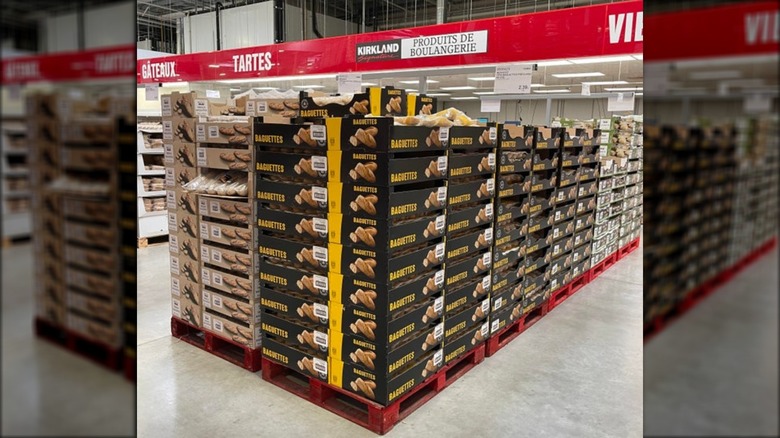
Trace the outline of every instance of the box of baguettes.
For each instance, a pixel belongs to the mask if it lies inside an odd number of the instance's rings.
[[[447,364],[467,353],[487,339],[490,333],[490,321],[483,321],[482,323],[474,326],[461,333],[460,336],[447,341],[444,346],[444,363]]]
[[[407,101],[407,111],[406,115],[410,116],[423,115],[431,115],[437,111],[437,98],[422,94],[418,94],[410,93],[406,95]]]
[[[260,324],[246,324],[236,319],[224,316],[208,308],[203,310],[203,329],[212,333],[224,339],[238,343],[252,349],[260,348],[262,340],[262,333]]]
[[[277,341],[273,336],[266,333],[263,337],[262,344],[262,355],[272,361],[296,370],[308,376],[314,377],[325,382],[329,382],[329,361],[321,359],[311,350],[304,351]]]
[[[435,270],[445,261],[445,242],[431,242],[428,245],[415,249],[401,255],[390,255],[385,251],[359,248],[337,244],[329,244],[327,254],[327,260],[329,272],[352,276],[372,281],[378,279],[386,279],[390,282],[401,281],[408,278],[413,278],[425,272]]]
[[[258,293],[261,297],[260,304],[264,312],[275,315],[280,318],[290,321],[294,321],[298,324],[323,332],[327,332],[329,325],[329,316],[328,303],[326,298],[312,295],[308,295],[287,291],[281,292],[264,286],[258,289]]]
[[[369,185],[334,182],[328,182],[326,193],[330,212],[370,218],[389,219],[398,219],[424,215],[436,216],[447,206],[448,200],[447,194],[448,190],[443,181],[433,181],[433,182],[401,188],[395,187],[378,187]],[[479,190],[479,185],[475,190]]]
[[[487,297],[492,289],[492,277],[488,274],[483,277],[477,278],[469,282],[459,284],[447,290],[444,313],[448,315],[458,313],[465,308],[472,305],[478,301]]]
[[[352,116],[357,115],[368,115],[371,111],[369,93],[356,93],[352,95],[339,95],[333,96],[318,92],[311,92],[301,91],[299,99],[299,117],[309,119],[313,118],[336,117]]]
[[[407,104],[407,95],[405,90],[401,89],[397,89],[391,86],[384,87],[370,87],[366,89],[369,99],[370,113],[374,116],[406,116],[408,111]]]
[[[398,221],[359,217],[337,213],[329,213],[327,220],[328,239],[330,243],[353,247],[385,252],[389,254],[393,254],[428,243],[439,238],[444,235],[446,224],[446,215],[428,216]]]
[[[377,153],[361,151],[336,151],[330,150],[327,155],[328,160],[327,167],[330,181],[382,186],[393,186],[420,182],[442,180],[447,177],[448,158],[442,151],[434,152],[434,155],[407,157],[407,156],[388,153]]]
[[[407,152],[440,151],[446,150],[449,139],[449,128],[452,122],[443,117],[431,121],[429,126],[396,126],[394,117],[351,117],[347,118],[326,118],[328,149],[347,151],[355,150],[367,152]]]
[[[391,377],[378,373],[369,371],[362,367],[348,364],[336,359],[330,358],[330,374],[329,383],[335,386],[346,389],[383,405],[388,405],[423,382],[429,377],[435,374],[443,365],[443,350],[439,348],[418,359],[413,363],[407,365]]]
[[[486,320],[491,310],[491,300],[487,298],[482,301],[474,304],[469,307],[458,312],[447,316],[444,321],[445,343],[454,338],[459,336],[472,326]]]

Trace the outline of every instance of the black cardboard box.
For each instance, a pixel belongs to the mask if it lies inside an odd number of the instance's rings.
[[[579,160],[579,156],[576,149],[564,149],[561,153],[561,159],[560,161],[562,170],[572,170],[580,165]]]
[[[569,284],[572,280],[572,276],[570,268],[566,268],[551,277],[548,290],[552,293]]]
[[[301,91],[299,101],[299,117],[307,119],[329,117],[340,117],[370,113],[369,93],[355,93],[350,101],[341,102],[337,101],[338,97],[317,95],[322,93],[316,93],[311,95],[305,91]]]
[[[448,160],[447,155],[434,155],[418,157],[407,157],[402,155],[389,153],[377,153],[361,151],[328,151],[328,157],[329,181],[382,186],[393,186],[418,182],[441,180],[447,178]]]
[[[492,263],[492,252],[488,250],[480,254],[470,255],[464,258],[447,262],[446,266],[445,287],[448,289],[463,282],[467,282],[471,279],[478,277],[486,273],[490,270]]]
[[[450,181],[447,188],[448,196],[447,204],[450,209],[466,204],[491,199],[495,193],[495,180],[491,177],[465,182],[456,182]]]
[[[570,235],[570,237],[566,237],[557,241],[552,244],[551,249],[551,256],[554,258],[558,257],[563,254],[573,249],[573,239]]]
[[[589,243],[593,237],[593,230],[589,228],[574,234],[573,240],[574,240],[573,244],[574,248],[578,248],[582,245]]]
[[[490,274],[466,283],[462,283],[455,287],[451,288],[446,291],[445,309],[445,314],[452,314],[457,313],[481,299],[487,296],[490,292],[492,288],[492,283]]]
[[[552,231],[553,238],[553,242],[558,241],[566,237],[571,235],[574,231],[574,221],[570,220],[569,221],[561,222],[553,226]]]
[[[557,169],[559,158],[557,150],[551,150],[542,149],[533,151],[532,170],[536,172],[555,170]]]
[[[523,305],[523,314],[527,314],[544,304],[549,298],[550,292],[549,290],[539,290],[535,292],[530,294],[524,298]]]
[[[532,176],[529,172],[528,174],[516,174],[502,175],[497,178],[498,190],[497,196],[500,198],[505,198],[525,195],[529,193],[531,189],[532,180]]]
[[[591,262],[589,257],[587,257],[578,262],[574,264],[571,269],[572,279],[576,278],[582,275],[589,270],[591,266]]]
[[[258,202],[258,210],[264,208],[265,205],[270,205],[278,209],[290,209],[294,208],[317,212],[327,212],[329,189],[323,185],[302,183],[269,181],[256,178],[256,198]]]
[[[410,116],[423,115],[429,115],[437,112],[437,100],[435,97],[431,97],[424,94],[407,94],[407,111],[406,115]]]
[[[467,308],[463,309],[458,313],[447,316],[444,321],[444,335],[445,343],[451,339],[459,336],[471,327],[486,320],[491,310],[491,299],[485,299],[480,302],[475,303]]]
[[[303,270],[310,270],[325,275],[327,274],[329,261],[329,250],[327,246],[320,246],[315,244],[288,239],[264,235],[259,236],[258,251],[260,256],[272,258],[272,263],[289,264]]]
[[[315,244],[322,246],[326,246],[328,241],[329,229],[329,219],[327,214],[323,213],[314,214],[284,211],[267,208],[257,208],[257,227],[260,233],[264,235],[272,235],[307,240]]]
[[[506,202],[503,200],[497,202],[496,215],[496,223],[499,224],[520,219],[520,220],[525,219],[528,214],[530,206],[530,199],[526,198],[513,202]],[[541,209],[537,210],[541,212]]]
[[[383,308],[388,316],[403,312],[420,302],[438,294],[444,288],[445,276],[445,271],[441,269],[403,282],[396,282],[392,284],[369,281],[359,278],[334,273],[330,273],[325,281],[326,295],[329,287],[329,298],[332,303],[340,303],[344,306],[351,306],[373,312]]]
[[[593,168],[587,167],[580,167],[579,171],[578,180],[580,182],[585,182],[590,181],[595,179],[597,175],[597,170],[594,166]],[[587,164],[585,163],[579,163],[582,164]]]
[[[469,149],[477,149],[496,148],[497,144],[497,126],[491,126],[479,127],[475,126],[453,126],[449,128],[449,145],[450,149],[460,150]]]
[[[314,296],[327,297],[329,289],[329,279],[328,275],[314,274],[306,270],[276,264],[262,258],[259,262],[259,280],[261,285],[277,291],[290,291]]]
[[[591,212],[592,213],[576,216],[575,219],[575,226],[574,228],[575,232],[578,232],[593,225],[595,222],[595,213]]]
[[[518,284],[513,286],[507,287],[499,291],[492,291],[490,299],[490,313],[497,313],[510,306],[515,302],[522,300],[524,292],[524,288],[522,284]]]
[[[255,118],[253,139],[256,147],[256,152],[266,149],[273,148],[278,148],[282,149],[289,148],[300,149],[302,148],[320,151],[319,154],[324,154],[327,149],[327,139],[326,128],[324,124],[324,120],[320,120],[315,123],[293,124],[267,123],[263,123],[262,118]]]
[[[529,203],[528,214],[535,214],[547,210],[547,209],[555,207],[555,202],[556,194],[554,189],[550,190],[536,193],[536,194],[529,196]]]
[[[351,306],[343,306],[339,303],[331,302],[329,306],[329,313],[330,329],[349,337],[360,338],[381,347],[385,346],[394,349],[399,345],[405,344],[409,339],[418,338],[422,332],[426,333],[441,322],[444,309],[444,296],[438,296],[416,304],[406,312],[402,312],[389,319],[385,309],[374,312],[362,308]],[[428,342],[427,348],[435,345]],[[387,350],[387,348],[379,348],[376,350]],[[346,360],[342,356],[340,360]]]
[[[553,220],[554,224],[556,224],[567,221],[575,217],[576,209],[576,204],[569,204],[571,205],[556,206],[556,207],[553,213]]]
[[[526,255],[525,264],[525,272],[524,270],[526,276],[539,270],[546,267],[552,259],[552,252],[550,247],[544,249],[531,254]]]
[[[494,269],[492,275],[492,289],[497,290],[513,286],[518,284],[522,284],[524,276],[525,268],[524,260],[520,260],[515,264],[500,270]]]
[[[390,85],[386,87],[372,87],[365,89],[369,96],[371,114],[375,116],[403,116],[407,115],[407,98],[406,91],[402,89],[396,89]]]
[[[572,251],[572,264],[574,265],[580,263],[585,260],[590,256],[591,251],[591,247],[588,245],[580,246]]]
[[[331,360],[331,374],[329,383],[337,387],[347,389],[384,405],[388,405],[404,394],[408,392],[434,374],[443,366],[443,349],[438,349],[423,357],[393,377],[388,379],[383,375],[369,372],[362,368],[350,365],[334,359]]]
[[[377,187],[329,182],[327,190],[331,213],[339,213],[365,217],[388,219],[402,218],[441,211],[446,207],[448,200],[448,188],[440,186],[408,190],[400,190],[388,187]]]
[[[341,244],[329,244],[328,250],[329,272],[338,273],[368,280],[384,279],[389,282],[394,282],[417,276],[424,272],[434,270],[445,261],[445,243],[435,243],[402,255],[392,256],[386,252],[340,245]]]
[[[434,240],[444,235],[446,226],[446,215],[430,216],[407,220],[396,223],[386,220],[358,217],[336,213],[330,213],[328,219],[329,239],[331,243],[340,243],[348,246],[385,251],[390,254]]]
[[[299,350],[276,341],[271,337],[264,336],[262,342],[262,355],[270,360],[302,373],[319,379],[328,383],[329,375],[329,367],[328,361],[320,358],[310,350],[306,351]]]
[[[393,117],[352,117],[348,118],[330,118],[326,120],[329,150],[376,152],[402,152],[443,151],[447,149],[449,141],[449,129],[437,127],[413,126],[395,126]]]
[[[541,230],[551,227],[554,223],[554,210],[550,209],[549,210],[545,210],[535,214],[529,218],[528,227],[528,233],[535,233]]]
[[[449,237],[446,243],[446,260],[450,260],[470,254],[478,252],[491,246],[493,241],[493,228],[481,228],[468,231],[464,234],[460,234],[456,237]]]
[[[530,150],[525,151],[501,150],[499,157],[499,174],[502,175],[525,172],[530,172],[532,168],[533,155]]]
[[[261,327],[264,335],[271,337],[277,342],[292,346],[296,349],[310,354],[323,360],[328,360],[329,333],[328,329],[323,330],[309,327],[301,323],[297,320],[287,320],[264,310],[261,319]]]
[[[584,198],[578,197],[576,205],[576,214],[579,215],[592,211],[596,208],[596,197],[590,197]]]
[[[580,183],[578,187],[577,196],[579,198],[583,198],[592,195],[596,194],[598,188],[597,181],[590,181],[592,182]]]
[[[577,186],[568,186],[570,187],[561,188],[557,189],[555,195],[555,205],[564,204],[577,199]]]
[[[529,150],[533,148],[536,140],[536,127],[530,126],[522,126],[506,124],[501,126],[501,133],[500,148],[503,150]]]
[[[528,218],[524,222],[511,222],[500,224],[495,227],[494,237],[495,239],[494,247],[501,250],[523,244],[523,239],[526,235],[528,230]]]
[[[557,187],[560,189],[566,187],[576,184],[579,180],[579,168],[575,169],[561,169]]]
[[[565,272],[570,268],[572,261],[572,257],[570,253],[565,253],[554,259],[550,263],[548,269],[551,276],[555,276],[563,272]]]
[[[559,128],[537,127],[535,150],[550,149],[556,149],[560,148],[564,128]]]
[[[491,175],[496,167],[496,156],[495,152],[465,153],[454,153],[450,150],[449,157],[448,179],[479,175]]]
[[[487,203],[476,204],[472,206],[462,207],[457,210],[448,212],[447,217],[447,223],[446,232],[448,236],[454,233],[459,233],[472,228],[489,224],[492,224],[494,213],[494,204],[488,200]]]
[[[522,260],[525,255],[526,247],[518,243],[518,245],[509,249],[499,248],[494,248],[493,263],[493,270],[501,269],[515,264]]]
[[[523,286],[524,288],[524,298],[535,294],[545,289],[549,280],[552,277],[549,271],[546,267],[545,269],[528,273],[526,275]]]
[[[259,289],[258,293],[261,297],[260,304],[266,313],[271,313],[283,319],[291,321],[296,321],[300,324],[327,333],[329,326],[329,310],[327,300],[322,297],[316,297],[312,295],[304,295],[301,293],[281,292],[265,287]]]
[[[521,303],[519,303],[507,307],[496,313],[491,313],[490,318],[490,332],[491,336],[496,334],[506,327],[510,325],[519,318],[522,314],[519,307],[521,307]]]
[[[446,342],[444,346],[444,363],[447,364],[467,353],[487,339],[490,333],[490,325],[489,321],[484,321],[483,323],[465,330],[460,336]]]
[[[255,173],[260,174],[295,179],[303,179],[322,184],[326,183],[328,179],[328,157],[324,155],[313,155],[310,153],[284,153],[278,152],[258,151],[256,154]]]

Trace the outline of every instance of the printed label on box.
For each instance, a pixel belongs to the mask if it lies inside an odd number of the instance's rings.
[[[321,319],[326,320],[328,319],[328,306],[323,304],[317,303],[313,303],[313,311],[314,315]]]
[[[317,233],[326,234],[328,233],[328,224],[327,219],[319,218],[313,218],[313,228]]]
[[[329,262],[328,261],[328,252],[327,248],[317,246],[313,246],[312,249],[313,254],[313,258],[317,261],[325,263]]]
[[[202,269],[201,274],[201,279],[204,285],[211,285],[210,276],[210,272],[206,269]]]
[[[440,187],[437,192],[437,201],[439,202],[443,202],[446,200],[447,194],[447,188],[445,187]]]
[[[170,257],[170,269],[173,274],[178,275],[179,275],[179,261],[178,257]]]
[[[221,274],[215,272],[213,275],[213,280],[214,284],[218,286],[222,286],[223,284],[223,278]]]
[[[310,135],[313,140],[320,141],[327,141],[326,129],[325,125],[312,125],[310,128]]]
[[[313,277],[314,286],[320,291],[328,291],[328,278],[324,276],[316,275],[316,273]]]
[[[442,156],[437,159],[437,170],[442,173],[446,172],[447,168],[448,161],[446,156]]]
[[[204,125],[198,124],[196,127],[196,141],[201,142],[205,142],[206,140],[206,126]]]
[[[312,163],[312,169],[319,172],[327,172],[327,157],[323,156],[313,156],[311,157]]]
[[[204,166],[204,168],[207,164],[207,156],[205,148],[203,148],[199,147],[198,149],[197,147],[197,165],[200,166]]]
[[[315,201],[323,203],[327,203],[327,188],[319,187],[312,187],[312,197]]]
[[[446,224],[446,219],[445,215],[441,215],[436,218],[435,223],[435,229],[439,232],[440,232],[445,228]]]
[[[322,375],[327,375],[328,365],[327,367],[327,362],[323,360],[316,357],[313,357],[313,368],[319,373],[324,374]]]
[[[449,127],[441,127],[439,130],[439,139],[442,143],[448,141],[449,137]]]
[[[162,125],[163,140],[172,140],[173,138],[173,134],[172,121],[168,120],[163,120]],[[173,159],[172,152],[169,158]]]
[[[209,116],[208,109],[208,99],[194,99],[194,110],[196,116]]]
[[[180,286],[179,279],[172,276],[171,281],[171,291],[173,295],[180,296]]]
[[[173,145],[171,144],[164,144],[164,164],[171,165],[174,163],[173,152]]]
[[[323,349],[327,349],[328,345],[328,335],[319,331],[315,330],[313,332],[313,336],[315,344],[323,348]]]

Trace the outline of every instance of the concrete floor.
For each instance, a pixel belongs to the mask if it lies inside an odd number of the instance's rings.
[[[640,248],[565,302],[494,356],[487,359],[415,412],[390,432],[391,437],[447,436],[451,438],[481,436],[498,437],[637,437],[642,436],[642,257]],[[253,374],[170,336],[170,312],[167,245],[156,245],[138,251],[139,320],[138,325],[138,437],[282,436],[351,437],[375,437],[373,433],[263,381],[257,373]]]
[[[644,351],[644,408],[645,434],[655,436],[780,436],[778,422],[778,251],[766,255],[648,342]]]
[[[107,370],[60,347],[35,337],[33,331],[34,300],[33,295],[33,257],[31,244],[21,244],[2,250],[2,436],[132,436],[135,424],[135,387],[118,373]]]

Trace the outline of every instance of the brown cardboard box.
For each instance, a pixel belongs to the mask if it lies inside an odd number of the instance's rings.
[[[253,349],[259,348],[261,344],[262,332],[260,325],[254,325],[244,324],[222,316],[210,309],[205,309],[203,313],[203,329],[215,334],[221,338],[228,339]]]

